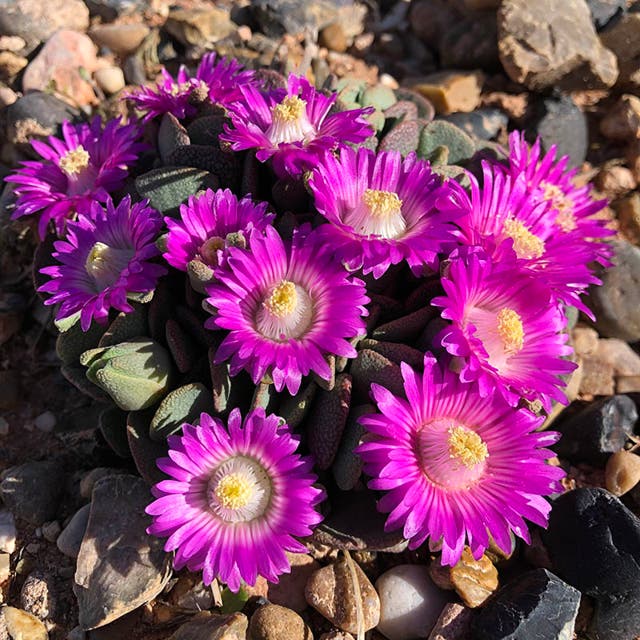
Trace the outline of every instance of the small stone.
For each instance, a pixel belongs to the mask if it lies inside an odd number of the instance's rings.
[[[640,194],[636,193],[632,193],[627,197],[618,200],[611,205],[615,211],[620,231],[630,243],[638,245],[640,242]],[[634,180],[640,179],[640,171],[634,175]],[[637,166],[640,170],[640,161]]]
[[[248,633],[248,640],[279,640],[283,638],[290,640],[313,640],[313,634],[302,618],[295,612],[285,607],[273,604],[268,604],[258,608],[251,618]]]
[[[334,51],[344,53],[348,47],[348,43],[346,35],[340,23],[336,22],[329,25],[322,30],[319,35],[318,41],[320,45]]]
[[[573,329],[571,342],[576,354],[581,357],[593,355],[597,350],[599,341],[597,332],[590,327],[578,326]]]
[[[607,112],[600,122],[600,131],[607,138],[613,140],[626,142],[631,138],[640,138],[640,98],[630,94],[625,94],[619,98],[615,105],[610,109]]]
[[[460,128],[468,134],[476,138],[483,140],[491,140],[495,139],[499,132],[506,129],[509,119],[507,114],[498,109],[490,108],[482,108],[469,113],[455,113],[442,118]]]
[[[582,377],[580,382],[579,393],[584,396],[590,396],[613,395],[615,392],[614,370],[613,365],[603,362],[594,357],[586,357],[582,359],[580,367],[582,371]]]
[[[246,616],[241,613],[235,613],[228,615],[221,615],[211,614],[207,612],[202,612],[192,617],[189,621],[182,625],[174,634],[170,636],[169,640],[245,640],[248,626],[248,621]]]
[[[56,542],[57,539],[62,529],[60,523],[56,520],[51,521],[43,524],[42,529],[42,533],[45,539],[50,542]]]
[[[610,24],[600,33],[601,43],[615,54],[619,68],[619,74],[617,85],[628,90],[637,91],[640,86],[640,40],[638,36],[640,29],[640,12],[630,12]]]
[[[340,629],[352,633],[358,633],[358,608],[352,573],[345,557],[333,563],[318,570],[309,578],[305,588],[305,597],[308,603],[333,624]],[[372,584],[359,566],[354,562],[352,566],[358,582],[360,595],[360,607],[363,615],[364,631],[374,628],[378,623],[380,616],[380,600]]]
[[[443,71],[426,76],[416,81],[407,81],[409,87],[418,92],[429,100],[435,108],[437,113],[445,115],[457,112],[471,112],[477,107],[480,101],[480,94],[484,75],[480,72]]]
[[[377,629],[390,640],[411,640],[418,637],[423,638],[430,633],[449,598],[447,593],[436,587],[429,576],[429,569],[423,565],[397,565],[384,573],[377,579],[376,586],[380,599],[380,619]]]
[[[298,613],[303,611],[308,607],[304,594],[304,588],[310,576],[321,567],[319,563],[308,554],[285,552],[291,566],[291,572],[280,575],[278,583],[268,583],[267,599],[274,604],[289,608]]]
[[[18,75],[23,68],[27,66],[29,60],[10,51],[0,51],[0,81],[9,82]]]
[[[484,603],[498,587],[498,572],[496,568],[486,555],[482,555],[478,561],[474,559],[469,549],[465,548],[459,561],[450,570],[450,578],[454,588],[465,604],[472,609]]]
[[[448,603],[444,607],[440,615],[427,640],[465,640],[468,638],[469,628],[473,615],[471,610],[458,603]]]
[[[500,59],[509,77],[516,82],[524,84],[531,90],[538,91],[554,86],[567,90],[608,88],[614,84],[619,74],[615,55],[601,44],[591,21],[591,14],[585,0],[539,0],[533,3],[526,0],[504,0],[498,12],[498,26]]]
[[[598,340],[595,356],[600,361],[612,366],[616,376],[636,376],[640,375],[640,355],[635,351],[631,347],[628,343],[616,338]]]
[[[149,27],[140,23],[134,23],[132,24],[103,24],[97,25],[89,31],[89,35],[94,42],[100,46],[108,48],[117,55],[124,57],[136,51],[145,38],[149,33]]]
[[[211,586],[205,586],[202,580],[196,580],[194,576],[191,574],[186,576],[181,576],[176,584],[171,590],[171,603],[179,607],[196,611],[208,610],[214,606],[214,598]]]
[[[149,0],[84,0],[90,12],[90,16],[99,16],[106,22],[111,22],[120,16],[135,13],[141,14],[149,5]]]
[[[0,86],[0,108],[6,107],[14,103],[18,100],[18,96],[13,90],[8,87]]]
[[[64,100],[76,105],[86,105],[93,104],[97,101],[91,84],[83,74],[90,74],[94,72],[97,66],[95,46],[89,37],[82,33],[66,30],[62,30],[57,32],[47,41],[38,54],[29,65],[23,74],[22,85],[24,92],[36,90],[46,91],[52,88]]]
[[[118,92],[123,89],[126,83],[122,69],[119,67],[113,66],[109,66],[97,70],[94,74],[94,77],[98,85],[105,93],[110,95]]]
[[[474,12],[457,21],[441,38],[439,44],[439,50],[441,66],[445,68],[462,69],[475,69],[480,68],[486,71],[502,71],[498,50],[497,26],[495,12],[488,12],[479,14]]]
[[[11,574],[10,561],[10,554],[6,553],[0,553],[0,584],[1,584],[8,580]]]
[[[20,599],[21,607],[27,612],[43,621],[54,617],[57,604],[56,599],[56,591],[54,582],[51,576],[40,571],[35,571],[28,576],[23,584],[20,595]]]
[[[16,539],[17,533],[13,514],[8,509],[2,509],[0,512],[0,551],[10,554],[15,551]]]
[[[164,26],[167,31],[180,42],[187,46],[195,46],[206,47],[232,34],[235,30],[235,26],[230,20],[228,11],[215,6],[208,6],[207,8],[195,9],[187,9],[177,8],[170,11]]]
[[[561,439],[553,448],[559,456],[577,462],[583,462],[599,466],[603,465],[611,453],[621,450],[634,429],[638,414],[634,401],[626,395],[615,395],[588,404],[580,411],[566,420],[554,424],[554,428],[562,433]]]
[[[58,504],[64,489],[65,474],[56,461],[43,461],[41,462],[28,462],[22,465],[8,469],[0,485],[0,493],[5,504],[12,512],[16,516],[36,525],[40,525],[54,518],[57,513]]]
[[[605,481],[607,490],[617,497],[623,495],[635,487],[640,481],[640,456],[625,450],[621,450],[611,455],[605,467]]]
[[[56,543],[59,550],[65,555],[72,558],[77,558],[88,523],[91,505],[87,504],[82,507],[76,512],[57,538]]]
[[[594,25],[598,31],[604,28],[612,21],[626,12],[626,0],[586,0],[591,13]]]
[[[80,480],[79,488],[81,497],[87,499],[91,498],[93,488],[98,480],[110,475],[116,475],[123,472],[119,470],[105,467],[96,467],[88,472]]]
[[[609,199],[612,200],[624,195],[636,187],[636,182],[630,169],[622,166],[616,165],[605,167],[599,172],[594,180],[594,184],[597,190]]]
[[[472,623],[471,640],[549,640],[572,640],[580,601],[580,592],[545,569],[536,569],[520,575],[505,586],[479,611]]]
[[[616,393],[620,394],[635,393],[640,392],[640,375],[633,376],[620,376],[616,378]]]
[[[6,624],[6,628],[12,640],[48,640],[49,636],[45,626],[38,618],[22,610],[10,606],[6,606],[1,609]]]
[[[49,433],[52,432],[56,424],[56,418],[54,414],[50,411],[45,411],[45,412],[37,416],[34,421],[34,424],[37,429],[45,433]]]
[[[18,36],[10,36],[2,35],[0,38],[0,51],[9,51],[17,53],[24,49],[27,45],[26,41],[22,38]]]

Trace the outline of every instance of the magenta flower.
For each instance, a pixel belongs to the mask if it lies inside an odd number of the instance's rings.
[[[196,259],[214,268],[221,263],[227,234],[241,232],[247,237],[252,229],[263,230],[274,219],[274,214],[266,212],[267,203],[254,204],[250,197],[245,197],[240,200],[228,189],[214,191],[207,189],[204,193],[189,197],[188,204],[180,206],[180,221],[166,216],[165,221],[169,231],[166,241],[167,251],[163,254],[168,263],[178,269],[186,271],[188,262]]]
[[[463,252],[461,256],[454,254],[442,282],[446,295],[432,299],[432,304],[443,308],[442,317],[452,322],[438,335],[446,351],[461,359],[460,377],[463,382],[477,381],[480,395],[485,398],[496,390],[514,407],[521,397],[531,400],[540,399],[545,409],[550,410],[551,399],[566,403],[566,398],[561,389],[565,384],[560,376],[571,372],[577,365],[562,358],[571,354],[572,350],[566,343],[568,336],[562,332],[566,325],[566,318],[553,299],[550,290],[536,278],[519,269],[515,260],[492,261],[478,252]]]
[[[363,116],[371,112],[371,108],[329,113],[337,98],[337,93],[329,97],[319,92],[302,76],[289,75],[287,90],[279,88],[263,93],[254,86],[245,85],[240,88],[243,98],[231,106],[230,113],[233,127],[227,127],[220,139],[229,143],[233,150],[257,149],[256,158],[263,163],[272,157],[274,170],[281,178],[288,174],[294,176],[312,168],[324,150],[336,149],[340,144],[362,142],[374,132]]]
[[[278,575],[291,571],[285,551],[305,553],[307,549],[295,538],[308,536],[323,517],[313,508],[324,498],[323,492],[312,484],[318,479],[312,471],[312,460],[295,453],[299,442],[279,417],[258,408],[250,412],[243,422],[239,409],[234,409],[228,417],[228,431],[220,420],[202,413],[199,426],[183,424],[183,436],[169,436],[169,457],[157,460],[158,467],[171,478],[154,485],[152,491],[156,499],[145,509],[154,519],[147,532],[160,537],[168,536],[164,550],[175,551],[174,564],[176,570],[186,566],[191,571],[203,570],[203,583],[209,585],[217,576],[234,591],[238,591],[242,581],[253,587],[259,575],[278,583]]]
[[[359,420],[369,433],[367,441],[357,449],[364,462],[364,471],[372,478],[368,487],[386,492],[378,504],[379,511],[390,514],[384,528],[391,530],[402,528],[411,549],[419,547],[429,537],[432,549],[442,546],[442,564],[453,565],[459,560],[465,545],[469,546],[474,557],[478,560],[493,538],[500,549],[508,553],[512,550],[510,531],[530,543],[525,518],[541,526],[546,526],[551,507],[543,496],[562,490],[559,482],[564,470],[544,463],[555,454],[545,448],[558,440],[558,433],[535,432],[544,420],[525,410],[513,410],[498,394],[483,400],[478,394],[476,385],[462,382],[455,373],[440,367],[432,356],[426,354],[423,374],[418,374],[405,363],[401,365],[406,399],[397,397],[383,387],[372,383],[372,395],[381,413],[363,416]]]
[[[110,193],[122,187],[127,176],[129,166],[136,161],[138,153],[146,147],[137,142],[141,129],[135,124],[122,125],[119,120],[109,120],[103,130],[100,117],[95,117],[90,124],[84,123],[75,125],[65,121],[62,126],[63,140],[49,136],[49,144],[39,141],[32,141],[33,149],[42,157],[43,161],[24,161],[16,173],[7,177],[6,181],[18,184],[15,190],[17,198],[13,219],[40,212],[39,232],[41,238],[45,237],[49,221],[53,220],[59,237],[63,235],[67,219],[79,212],[86,212],[94,201],[105,202]]]
[[[150,261],[159,254],[155,241],[162,225],[160,214],[143,202],[131,205],[130,197],[126,196],[116,207],[109,197],[106,203],[106,209],[94,201],[87,215],[79,214],[77,220],[68,222],[66,239],[55,242],[53,256],[59,264],[41,269],[41,273],[51,276],[51,280],[40,287],[39,291],[51,294],[45,305],[61,304],[55,319],[60,320],[79,312],[82,331],[88,330],[93,318],[100,323],[106,323],[111,308],[127,313],[134,310],[126,299],[128,293],[145,293],[153,290],[159,277],[167,272],[165,268]]]
[[[322,378],[329,379],[332,374],[324,356],[331,354],[353,358],[357,353],[348,340],[365,332],[363,316],[367,314],[364,305],[369,301],[363,281],[349,277],[343,266],[336,261],[317,236],[306,229],[296,231],[291,243],[284,243],[273,227],[268,226],[264,234],[253,231],[249,241],[251,251],[229,247],[227,260],[215,273],[217,283],[207,288],[209,296],[206,302],[215,309],[215,316],[206,322],[206,327],[225,329],[230,331],[218,348],[215,358],[216,364],[231,358],[231,376],[246,368],[256,384],[266,375],[270,375],[278,392],[286,386],[291,394],[297,393],[303,376],[313,371]]]
[[[442,214],[435,209],[436,200],[445,188],[440,186],[441,180],[431,169],[429,163],[411,154],[404,160],[398,152],[381,152],[377,154],[368,149],[343,147],[338,157],[327,152],[313,171],[309,183],[318,210],[330,223],[319,227],[318,231],[350,271],[362,269],[364,275],[372,272],[375,278],[382,276],[390,266],[406,260],[416,275],[422,275],[425,265],[436,269],[437,255],[442,249],[444,243],[453,241],[451,219],[455,216]]]
[[[515,180],[506,174],[503,167],[484,162],[483,167],[483,187],[479,186],[478,182],[472,174],[467,174],[471,182],[471,196],[456,181],[451,181],[448,196],[439,200],[438,205],[443,211],[460,216],[456,221],[460,228],[460,240],[465,245],[480,246],[496,260],[509,259],[515,255],[521,268],[534,274],[552,290],[557,299],[567,304],[575,306],[589,313],[579,297],[589,285],[601,283],[593,274],[588,264],[594,257],[593,244],[577,240],[576,234],[563,234],[556,223],[557,213],[549,208],[549,203],[536,198],[528,191],[525,174],[520,174]]]
[[[195,77],[191,75],[185,66],[181,65],[175,79],[163,68],[161,72],[161,78],[154,88],[141,87],[122,96],[132,101],[143,114],[143,120],[147,121],[169,112],[179,119],[195,116],[199,108],[191,95],[196,90],[203,93],[210,103],[226,108],[233,102],[241,97],[240,85],[254,83],[254,71],[242,70],[242,66],[235,60],[222,58],[216,62],[216,52],[211,52],[204,55],[196,71]]]

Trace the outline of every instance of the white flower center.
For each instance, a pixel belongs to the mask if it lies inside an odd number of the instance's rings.
[[[508,218],[504,223],[503,230],[506,236],[513,239],[513,248],[518,258],[523,259],[536,259],[541,257],[544,253],[545,249],[545,245],[544,241],[534,234],[521,222],[512,218]]]
[[[398,238],[406,231],[406,222],[402,213],[402,201],[395,192],[371,189],[366,189],[360,201],[353,210],[347,213],[344,218],[344,223],[348,225],[357,233],[364,236],[372,235],[388,239]]]
[[[299,285],[287,280],[283,280],[271,289],[258,307],[256,318],[256,328],[264,336],[270,339],[283,342],[292,339],[298,338],[306,332],[313,318],[313,303],[308,293]]]
[[[79,145],[76,149],[69,151],[59,159],[59,168],[69,177],[75,177],[88,167],[90,159],[89,153],[85,150],[83,146]]]
[[[209,480],[207,488],[207,498],[210,509],[219,517],[226,522],[234,523],[251,521],[262,516],[268,508],[271,499],[272,489],[272,484],[267,472],[256,460],[243,456],[238,456],[227,460],[216,468]]]
[[[94,279],[98,291],[101,291],[114,284],[128,265],[135,253],[134,249],[130,248],[121,249],[115,248],[101,242],[96,242],[90,251],[85,262],[85,268],[88,274]]]
[[[305,101],[296,96],[286,96],[281,103],[274,105],[271,109],[272,123],[266,132],[266,135],[274,146],[284,143],[299,142],[305,143],[314,138],[317,132],[309,120],[307,113]]]

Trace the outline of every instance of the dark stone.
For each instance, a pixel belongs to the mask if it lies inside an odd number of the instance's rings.
[[[622,16],[626,11],[626,0],[585,0],[591,12],[593,22],[595,27],[599,31],[606,27],[613,19]]]
[[[557,454],[572,461],[587,463],[597,466],[603,465],[611,453],[621,450],[632,433],[639,414],[635,403],[628,395],[614,395],[588,404],[576,414],[554,426],[562,435],[561,440],[553,447]]]
[[[103,21],[110,22],[120,16],[130,14],[136,12],[142,12],[147,8],[149,4],[147,0],[83,0],[89,9],[90,16],[99,16]]]
[[[499,132],[507,126],[508,122],[508,115],[496,108],[482,108],[470,113],[454,113],[440,118],[455,125],[470,135],[483,140],[491,140],[495,139]]]
[[[279,38],[286,34],[297,35],[304,33],[306,29],[315,29],[320,30],[335,21],[338,14],[339,6],[345,2],[326,0],[322,0],[310,3],[303,0],[257,0],[251,3],[252,15],[253,20],[264,34],[271,38]]]
[[[471,634],[472,640],[568,640],[572,638],[580,601],[580,592],[545,569],[536,569],[522,574],[499,590],[479,611],[472,624]]]
[[[595,326],[601,336],[621,339],[630,342],[640,341],[640,248],[624,241],[613,241],[614,253],[614,266],[605,270],[599,275],[603,285],[590,287],[589,298],[586,302],[597,318]]]
[[[569,166],[573,167],[581,164],[585,160],[588,147],[588,129],[586,117],[568,96],[546,98],[539,104],[536,116],[530,128],[535,136],[540,136],[544,153],[553,145],[557,146],[557,156],[570,156]]]
[[[442,68],[470,69],[474,70],[480,68],[487,71],[501,71],[501,65],[498,52],[496,15],[492,12],[475,14],[470,18],[457,21],[455,25],[447,31],[440,41],[439,50]]]
[[[637,597],[625,599],[611,603],[603,601],[598,602],[595,608],[595,612],[588,627],[589,637],[595,640],[636,640],[640,626],[640,609]]]
[[[40,525],[55,518],[59,502],[64,490],[65,475],[63,470],[56,461],[41,461],[39,462],[28,462],[22,465],[8,469],[0,485],[0,494],[5,504],[14,515],[25,520],[34,525]]]

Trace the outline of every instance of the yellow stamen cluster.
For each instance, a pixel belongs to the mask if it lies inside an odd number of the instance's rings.
[[[287,96],[282,101],[282,102],[272,107],[272,116],[274,121],[291,123],[297,121],[302,115],[306,107],[306,102],[296,96]]]
[[[265,300],[263,304],[271,314],[279,318],[284,318],[290,315],[296,308],[298,302],[298,298],[294,282],[283,280],[280,284],[276,286],[269,297]]]
[[[552,207],[558,212],[555,223],[562,231],[567,232],[573,231],[577,228],[577,224],[574,211],[574,202],[556,185],[545,183],[543,189],[544,199],[551,203]]]
[[[247,478],[240,474],[236,473],[232,473],[221,478],[214,490],[215,497],[224,508],[231,509],[239,509],[245,507],[250,501],[253,495],[252,484]]]
[[[524,330],[520,315],[515,310],[508,308],[502,308],[497,315],[497,331],[503,343],[505,351],[509,356],[517,353],[523,348],[524,334]]]
[[[396,193],[382,190],[366,189],[363,194],[363,201],[369,210],[372,216],[378,218],[386,217],[392,214],[398,213],[401,209],[402,205],[402,201]]]
[[[509,237],[513,239],[513,247],[518,258],[525,259],[530,259],[539,258],[544,254],[545,246],[543,241],[535,235],[521,222],[512,218],[506,220],[503,227],[504,233]]]
[[[59,165],[60,169],[69,176],[72,176],[79,173],[88,166],[90,158],[89,154],[80,144],[76,149],[68,151],[65,155],[60,158]]]
[[[461,426],[452,427],[448,430],[449,436],[448,440],[449,450],[449,456],[458,460],[468,468],[472,468],[486,459],[489,455],[487,445],[475,431]]]
[[[101,242],[96,242],[90,251],[85,262],[85,269],[89,274],[94,276],[98,273],[101,273],[104,269],[106,260],[110,251],[110,246]]]

